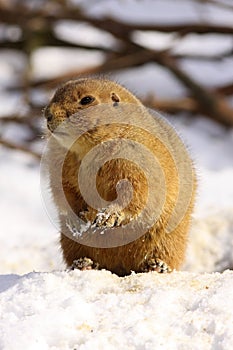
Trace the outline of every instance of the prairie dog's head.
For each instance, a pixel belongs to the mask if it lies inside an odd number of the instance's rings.
[[[111,104],[112,106],[116,106],[121,103],[131,103],[141,105],[141,102],[131,93],[125,88],[113,81],[102,79],[97,79],[87,78],[77,80],[69,81],[56,91],[52,99],[46,108],[44,114],[47,121],[47,128],[53,133],[56,128],[64,121],[74,114],[81,110],[86,109],[99,104]]]

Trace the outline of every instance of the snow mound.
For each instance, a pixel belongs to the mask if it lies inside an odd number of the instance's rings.
[[[43,273],[30,273],[21,277],[17,275],[0,276],[3,282],[0,286],[0,348],[9,350],[14,349],[82,349],[202,349],[231,349],[233,342],[232,326],[233,322],[233,271],[227,271],[223,273],[199,274],[184,272],[176,272],[164,275],[153,272],[145,274],[133,274],[125,278],[121,278],[107,271],[74,271]]]

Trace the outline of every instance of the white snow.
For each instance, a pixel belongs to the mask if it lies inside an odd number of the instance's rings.
[[[121,21],[129,23],[135,23],[135,22],[143,24],[160,24],[164,25],[169,24],[180,24],[189,22],[194,23],[212,23],[218,25],[227,25],[232,26],[233,20],[233,12],[226,8],[212,4],[194,0],[155,0],[157,1],[149,0],[140,1],[130,0],[120,0],[122,1],[108,0],[94,1],[90,6],[86,6],[85,2],[81,0],[71,0],[71,2],[80,3],[86,13],[95,17],[101,18],[106,17],[115,18]],[[231,0],[230,1],[229,5],[232,5]]]
[[[98,46],[104,48],[113,47],[117,44],[117,40],[109,33],[94,27],[84,22],[68,21],[59,21],[55,28],[55,32],[61,39],[69,41],[74,42],[80,45],[93,46]]]
[[[50,223],[46,215],[42,202],[40,192],[40,184],[38,164],[33,160],[20,153],[14,153],[11,151],[7,151],[1,148],[0,151],[0,191],[1,195],[0,206],[1,217],[0,228],[0,273],[25,273],[34,270],[47,271],[59,266],[54,262],[54,256],[57,263],[59,254],[56,231]]]
[[[44,47],[34,51],[32,55],[32,69],[33,77],[37,79],[50,78],[55,77],[60,74],[76,70],[80,70],[95,65],[97,66],[103,63],[104,59],[104,54],[98,51],[94,50],[90,51],[85,49],[67,48]]]
[[[149,349],[193,349],[231,349],[233,342],[233,328],[232,308],[228,306],[233,304],[233,272],[197,275],[193,273],[183,272],[166,275],[159,275],[155,273],[132,275],[125,278],[119,278],[106,271],[91,271],[81,272],[76,270],[71,272],[33,273],[20,277],[15,275],[5,276],[1,288],[0,348],[10,350],[17,348],[28,349],[82,349]]]
[[[188,143],[198,171],[199,185],[197,201],[185,264],[181,271],[166,275],[156,273],[134,274],[121,279],[107,271],[67,271],[62,261],[57,230],[49,220],[43,207],[40,190],[39,166],[33,158],[20,152],[14,152],[0,147],[0,350],[26,349],[55,350],[131,349],[228,350],[233,348],[233,271],[233,245],[233,129],[227,129],[209,120],[199,117],[168,117]],[[139,1],[125,0],[124,12],[120,2],[103,0],[90,7],[89,11],[101,16],[110,14],[125,21],[132,20],[139,15],[141,23],[157,20],[159,24],[172,20],[177,23],[190,19],[197,22],[200,18],[200,5],[193,6],[193,1],[165,1]],[[137,69],[113,73],[113,77],[141,96],[151,93],[160,97],[173,98],[183,96],[186,91],[168,72],[154,64],[149,64]],[[101,63],[103,55],[93,51],[88,55],[85,50],[64,51],[46,48],[35,53],[32,63],[32,75],[37,78],[44,78],[50,72],[52,77],[81,65],[86,66]],[[193,74],[196,79],[209,86],[223,84],[232,80],[232,59],[212,63],[183,60],[183,67]],[[23,58],[6,52],[0,59],[1,88],[11,83],[25,63]],[[19,103],[20,95],[3,93],[0,89],[1,113],[6,114],[13,112]],[[205,6],[210,21],[233,22],[231,11],[220,10],[218,18],[216,6]],[[13,140],[24,138],[24,134],[19,134],[15,128],[1,128],[1,135]],[[198,43],[198,36],[194,36],[191,44],[181,44],[179,53],[193,51]],[[170,44],[169,37],[163,33],[158,39],[157,46]],[[216,46],[216,52],[227,49],[230,40]],[[45,93],[35,90],[35,97],[43,100]],[[208,44],[214,56],[214,39]],[[131,10],[133,2],[135,11]],[[170,10],[168,14],[166,4]]]

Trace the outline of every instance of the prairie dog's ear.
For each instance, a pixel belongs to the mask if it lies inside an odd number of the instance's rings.
[[[111,98],[114,103],[113,104],[114,107],[117,106],[120,101],[120,99],[116,93],[112,92],[111,94]]]

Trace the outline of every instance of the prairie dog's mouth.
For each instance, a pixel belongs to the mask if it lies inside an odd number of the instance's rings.
[[[53,137],[56,142],[68,150],[70,150],[72,146],[76,141],[76,137],[75,137],[67,131],[67,132],[64,130],[63,129],[59,130],[59,126],[58,128],[52,131],[51,133],[51,137]]]

